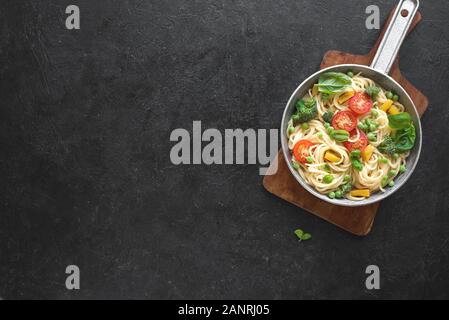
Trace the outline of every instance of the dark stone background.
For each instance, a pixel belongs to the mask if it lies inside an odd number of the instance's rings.
[[[1,175],[0,180],[0,294],[4,299],[21,298],[196,298],[289,298],[449,298],[449,204],[448,141],[449,3],[422,1],[423,21],[403,46],[401,64],[404,74],[430,98],[430,108],[423,119],[424,145],[421,161],[410,182],[391,198],[383,202],[372,232],[367,238],[357,238],[264,192],[257,166],[173,166],[169,160],[170,132],[176,128],[191,128],[193,120],[203,120],[203,128],[279,128],[283,107],[294,88],[308,75],[317,70],[324,52],[331,48],[366,54],[378,36],[378,31],[364,29],[366,5],[381,5],[383,21],[396,1],[263,0],[217,1],[172,0],[168,1],[27,1],[1,1],[0,18]],[[370,292],[364,288],[366,266],[374,263],[380,266],[382,291]],[[81,269],[81,291],[68,291],[65,287],[65,266],[76,263]],[[74,3],[81,8],[81,31],[65,30],[65,6]],[[299,227],[313,233],[313,241],[299,244],[292,232]]]

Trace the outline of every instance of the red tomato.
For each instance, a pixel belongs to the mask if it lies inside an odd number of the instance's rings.
[[[314,144],[308,140],[301,140],[294,146],[293,153],[296,160],[304,164],[307,163],[307,159],[310,155],[309,149],[313,146],[314,146]]]
[[[350,99],[348,103],[349,107],[355,114],[360,115],[366,114],[366,113],[370,111],[373,106],[373,102],[368,94],[360,92],[356,94]]]
[[[352,140],[356,138],[357,137],[357,133],[359,133],[359,138],[357,141],[353,142],[344,142],[344,146],[351,152],[355,150],[359,150],[363,151],[368,144],[368,140],[365,134],[361,130],[357,129],[358,130],[353,130],[350,135],[350,140]]]
[[[356,128],[357,124],[357,120],[353,113],[349,111],[341,111],[337,113],[336,113],[332,120],[332,126],[337,130],[345,130],[349,132],[353,131]]]

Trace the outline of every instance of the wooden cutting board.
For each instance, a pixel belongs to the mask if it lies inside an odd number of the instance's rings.
[[[353,234],[360,236],[364,236],[368,235],[372,228],[380,203],[355,208],[343,207],[330,204],[319,199],[312,195],[298,183],[288,169],[285,159],[281,150],[275,159],[278,163],[278,169],[275,175],[266,175],[263,182],[264,187],[271,193],[337,226]],[[394,7],[373,49],[366,55],[355,55],[338,51],[330,51],[325,54],[320,67],[324,68],[339,64],[355,64],[370,65],[373,59],[395,9]],[[428,99],[401,74],[399,67],[399,61],[397,60],[392,68],[390,75],[401,84],[404,89],[409,93],[422,117],[428,106]],[[418,12],[412,24],[410,31],[412,31],[422,19],[421,13]],[[269,170],[274,170],[272,166]]]

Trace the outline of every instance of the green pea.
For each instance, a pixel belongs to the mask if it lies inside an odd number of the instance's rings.
[[[395,182],[394,181],[390,181],[388,185],[390,186],[388,187],[394,187],[395,186]]]
[[[379,158],[379,162],[385,164],[389,163],[388,162],[388,159],[384,158]]]
[[[309,163],[313,163],[314,161],[312,157],[310,156],[306,158],[306,161]]]
[[[293,127],[289,127],[288,130],[288,132],[290,135],[294,133],[295,132],[295,128]]]
[[[356,171],[362,171],[363,169],[363,167],[362,163],[358,162],[357,162],[353,164],[354,169],[358,170]]]
[[[351,157],[358,158],[361,156],[361,151],[359,150],[355,150],[351,152]]]
[[[370,125],[368,124],[364,124],[365,128],[364,132],[365,130],[365,133],[367,133],[371,132],[370,127]]]
[[[362,171],[363,169],[363,165],[358,158],[356,159],[352,158],[354,159],[351,160],[353,168],[358,171]]]
[[[330,192],[328,195],[329,198],[331,199],[335,199],[336,195],[335,192]]]
[[[368,127],[363,123],[362,122],[358,124],[358,128],[363,131],[367,131]]]
[[[327,130],[330,126],[330,124],[326,122],[325,121],[324,126]]]
[[[406,166],[405,165],[401,165],[400,168],[399,172],[402,174],[406,172]]]
[[[295,122],[300,120],[300,116],[295,114],[295,115],[292,116],[292,120]]]
[[[325,164],[323,169],[325,169],[323,170],[329,173],[333,172],[332,171],[331,167],[327,164]]]
[[[329,184],[333,182],[334,178],[332,175],[326,175],[325,177],[324,175],[323,181],[324,183]]]
[[[295,170],[299,170],[300,168],[299,164],[295,162],[292,162],[292,166]]]
[[[396,159],[400,158],[399,157],[399,155],[400,154],[397,153],[393,154],[393,158]]]
[[[352,71],[348,71],[347,75],[352,78],[353,76],[354,78],[354,73]]]
[[[369,127],[369,131],[371,132],[376,131],[378,127],[377,124],[371,123]]]
[[[360,171],[364,170],[363,169],[363,165],[359,162],[357,163],[356,163],[353,165],[355,170]]]
[[[343,194],[342,191],[337,191],[335,192],[335,196],[338,200],[339,199],[343,198]]]
[[[398,100],[399,102],[399,98],[400,99],[398,95],[394,95],[393,97],[393,101],[397,102]]]
[[[377,118],[379,114],[377,110],[373,109],[371,111],[371,115],[375,118]]]
[[[367,134],[367,137],[369,141],[373,142],[377,140],[376,134],[370,132],[370,133]]]
[[[391,93],[390,91],[386,93],[386,94],[387,99],[391,99],[389,100],[393,99],[394,96],[392,92]]]
[[[309,124],[308,123],[305,123],[301,124],[301,129],[304,130],[304,131],[309,129]]]
[[[318,138],[323,138],[323,136],[324,136],[322,132],[320,132],[317,134]]]
[[[386,176],[385,175],[382,179],[381,185],[383,186],[381,187],[385,187],[387,185],[388,181],[389,178]]]
[[[367,119],[365,122],[365,126],[367,127],[367,132],[370,132],[375,130],[377,129],[373,126],[375,125],[371,120]]]
[[[390,177],[394,177],[396,174],[397,173],[393,170],[391,170],[388,172],[388,176]]]
[[[344,182],[347,182],[345,183],[350,182],[351,178],[351,176],[350,175],[346,175],[344,178]]]
[[[345,194],[351,191],[352,189],[352,184],[350,183],[348,183],[344,185],[341,188],[342,192]]]

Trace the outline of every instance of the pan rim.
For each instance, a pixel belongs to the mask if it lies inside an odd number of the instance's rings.
[[[402,186],[406,184],[412,175],[420,159],[422,147],[422,128],[419,113],[414,102],[406,90],[394,79],[389,75],[366,65],[352,64],[340,64],[322,69],[308,77],[294,90],[287,103],[283,113],[281,125],[281,143],[284,159],[291,173],[298,183],[312,195],[330,204],[343,207],[360,207],[374,204],[384,200],[398,191]],[[296,170],[294,170],[289,160],[291,156],[291,153],[288,147],[288,143],[284,130],[287,120],[288,113],[293,100],[296,99],[298,92],[304,90],[304,86],[311,80],[321,74],[338,68],[354,68],[365,69],[375,73],[382,77],[386,78],[390,82],[402,89],[410,103],[416,116],[418,135],[419,139],[415,145],[416,151],[416,157],[413,163],[409,166],[405,177],[400,185],[396,185],[388,190],[388,191],[375,198],[370,198],[360,201],[330,199],[329,197],[320,193],[307,183],[304,180]]]

